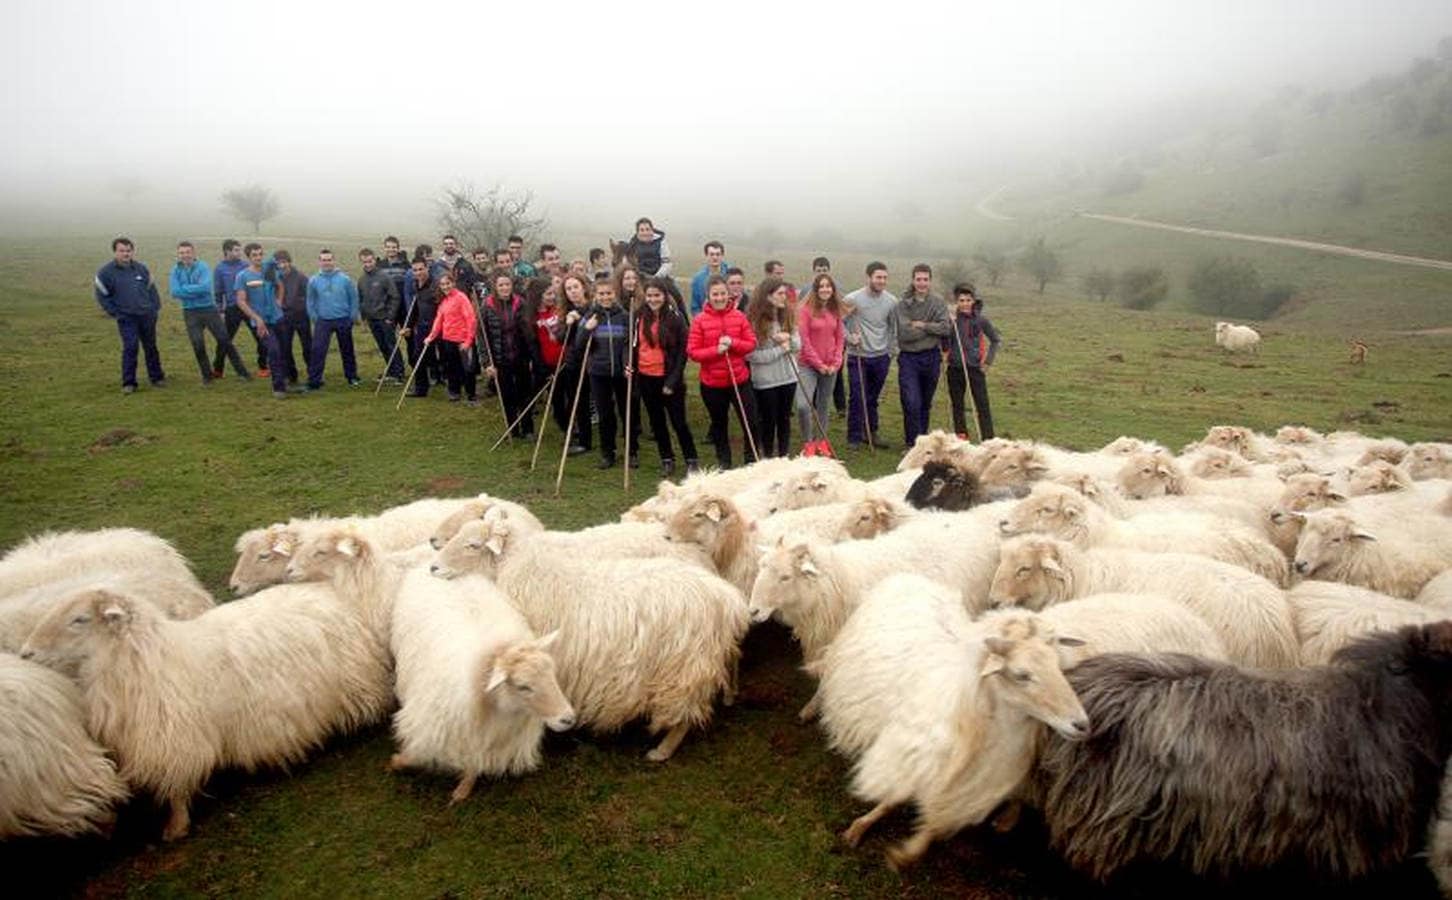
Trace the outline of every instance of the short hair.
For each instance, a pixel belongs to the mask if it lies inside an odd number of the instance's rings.
[[[770,275],[775,267],[785,265],[779,260],[772,259],[765,262],[763,266],[763,273]]]
[[[370,248],[364,247],[358,253],[358,257],[361,259],[369,256],[377,258],[377,254]]]
[[[417,265],[422,265],[427,268],[429,264],[426,256],[419,254],[413,257],[410,263],[410,266]]]
[[[912,267],[911,274],[915,276],[920,273],[925,273],[931,277],[933,273],[930,265],[925,263],[918,263]]]
[[[496,248],[493,252],[496,261],[500,255],[508,255],[512,257],[507,247]]]
[[[635,221],[635,228],[638,229],[643,224],[651,226],[652,230],[654,227],[653,222],[647,217],[641,217]]]
[[[238,240],[229,238],[224,240],[222,244],[222,252],[227,253],[236,247],[240,246],[240,242]]]
[[[723,281],[732,276],[741,276],[744,280],[745,274],[741,268],[734,266],[727,269],[724,274]]]
[[[831,265],[830,260],[824,256],[820,256],[813,259],[811,264],[813,269],[820,267],[830,269]]]
[[[250,242],[243,247],[243,254],[249,256],[255,250],[261,251],[263,248],[261,244],[257,242]]]
[[[525,240],[520,236],[516,234],[512,234],[507,238],[506,243],[510,244],[518,242],[518,243],[523,244]]]
[[[453,240],[457,243],[457,237],[452,234],[446,234],[442,236],[441,241]]]
[[[318,251],[318,256],[320,257],[325,254],[332,256],[333,252],[330,248],[324,247]]]
[[[194,244],[189,240],[180,240],[176,246],[178,250],[183,247],[187,247],[195,249]],[[114,249],[114,243],[113,245],[113,251]]]
[[[718,284],[726,288],[726,281],[725,277],[718,275],[713,275],[708,278],[706,288],[709,293],[710,288]]]
[[[959,283],[954,286],[953,291],[955,298],[965,294],[976,299],[977,293],[975,285],[971,282],[964,281]]]
[[[607,253],[604,249],[596,247],[590,249],[588,252],[588,259],[590,263],[594,263],[595,260],[605,257]]]
[[[286,262],[290,263],[293,261],[290,252],[284,249],[279,249],[273,253],[274,260],[278,262]]]
[[[470,251],[470,256],[487,255],[492,255],[490,250],[483,246],[478,246]]]
[[[544,243],[539,246],[539,251],[541,259],[545,253],[553,251],[558,253],[559,247],[552,243]]]
[[[609,275],[599,275],[594,280],[594,288],[597,292],[602,287],[608,288],[613,294],[615,291],[615,287]]]
[[[389,235],[384,238],[384,243],[387,244],[388,243],[399,244],[400,242],[399,238],[393,235]]]
[[[428,244],[424,243],[416,246],[414,252],[415,259],[421,258],[426,259],[433,254],[433,247]]]
[[[129,238],[122,236],[117,236],[111,243],[111,248],[114,252],[119,246],[124,245],[134,249],[134,243]]]
[[[703,249],[703,254],[709,253],[709,252],[713,247],[719,250],[724,254],[725,250],[723,243],[717,240],[711,240],[704,244]]]
[[[887,271],[887,266],[883,263],[879,261],[871,261],[866,267],[865,271],[868,278],[869,278],[877,271]]]

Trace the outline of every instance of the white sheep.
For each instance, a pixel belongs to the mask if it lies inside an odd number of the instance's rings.
[[[1181,604],[1162,596],[1149,594],[1103,593],[1047,606],[1038,615],[1051,623],[1059,634],[1072,635],[1084,644],[1060,651],[1065,668],[1072,667],[1088,657],[1108,653],[1185,653],[1217,660],[1228,659],[1223,641],[1203,618]],[[1012,615],[1012,610],[985,613],[981,620],[986,622],[997,616]]]
[[[651,733],[667,732],[647,757],[654,762],[669,759],[689,730],[709,723],[715,694],[724,691],[731,700],[740,641],[749,624],[740,593],[727,582],[696,565],[669,558],[630,559],[558,554],[553,548],[528,540],[518,547],[511,542],[507,517],[467,523],[441,552],[432,572],[443,579],[466,574],[441,560],[458,558],[456,545],[476,538],[476,529],[487,529],[482,556],[473,567],[492,577],[536,632],[562,632],[553,650],[560,685],[576,711],[579,723],[604,734],[645,716]]]
[[[526,508],[520,504],[481,492],[477,497],[467,500],[438,523],[428,541],[430,547],[436,550],[440,549],[456,534],[463,523],[472,519],[483,519],[490,510],[504,510],[517,525],[539,531],[545,530],[544,525]]]
[[[1036,481],[1069,475],[1089,475],[1099,478],[1112,478],[1122,464],[1123,457],[1110,453],[1069,451],[1043,443],[1015,442],[998,450],[980,466],[977,473],[983,489],[1016,491],[1021,497]]]
[[[424,569],[406,573],[393,609],[392,649],[396,664],[396,692],[400,706],[392,721],[399,749],[390,762],[391,768],[434,767],[462,773],[451,800],[454,804],[468,798],[480,776],[519,774],[539,768],[544,727],[561,732],[572,727],[576,718],[557,681],[554,662],[548,651],[558,634],[536,638],[524,618],[493,583],[477,575],[446,581],[431,577]]]
[[[787,511],[796,510],[837,502],[853,502],[866,499],[874,495],[869,484],[852,478],[844,473],[817,470],[792,473],[770,487],[769,497],[764,514],[769,515]],[[740,498],[733,498],[740,507]]]
[[[715,572],[737,588],[743,596],[749,594],[757,572],[757,532],[753,523],[736,505],[733,500],[713,491],[702,491],[690,496],[666,521],[665,537],[669,541],[698,548],[709,556]]]
[[[1315,512],[1290,514],[1302,523],[1295,551],[1294,570],[1302,578],[1341,582],[1364,587],[1403,599],[1413,599],[1432,578],[1452,565],[1452,553],[1448,553],[1446,537],[1439,546],[1430,539],[1423,541],[1413,534],[1386,534],[1386,540],[1366,528],[1358,517],[1342,510],[1323,510]]]
[[[854,539],[869,539],[888,532],[916,516],[918,512],[905,504],[873,496],[856,502],[836,502],[778,513],[756,521],[759,543],[770,544],[780,537],[817,538],[830,542]]]
[[[1223,480],[1199,478],[1186,474],[1177,461],[1164,452],[1134,454],[1122,464],[1117,474],[1117,483],[1120,490],[1131,499],[1143,499],[1164,496],[1218,496],[1248,503],[1257,510],[1256,524],[1263,520],[1282,495],[1285,486],[1279,479],[1272,477],[1235,478]]]
[[[1203,557],[1176,553],[1154,554],[1106,548],[1081,551],[1063,540],[1034,536],[1005,541],[990,593],[990,603],[997,607],[1017,605],[1037,610],[1049,604],[1105,592],[1160,594],[1184,605],[1206,620],[1221,638],[1231,661],[1267,668],[1288,668],[1298,664],[1298,643],[1283,592],[1267,580],[1235,566]]]
[[[1414,600],[1417,604],[1431,608],[1452,612],[1452,567],[1428,580]]]
[[[1376,493],[1386,493],[1395,491],[1414,490],[1413,479],[1400,467],[1384,460],[1374,460],[1354,467],[1347,472],[1347,493],[1351,496],[1359,496]]]
[[[1075,638],[1057,636],[1049,623],[1023,611],[982,624],[970,622],[955,590],[914,575],[898,575],[880,582],[871,592],[820,662],[822,722],[832,747],[855,761],[851,793],[876,806],[853,822],[842,837],[853,846],[880,817],[903,803],[914,802],[919,812],[915,834],[887,852],[888,863],[896,869],[917,862],[932,841],[984,820],[1000,803],[1013,795],[1033,764],[1041,721],[1071,740],[1088,734],[1089,722],[1062,672],[1058,646]]]
[[[998,525],[1004,536],[1032,533],[1045,534],[1085,548],[1101,546],[1156,552],[1190,553],[1235,564],[1283,586],[1289,581],[1290,567],[1286,557],[1261,534],[1240,523],[1192,512],[1146,513],[1122,520],[1113,518],[1073,489],[1050,483],[1041,483],[1023,500],[1014,505]]]
[[[1405,625],[1419,625],[1452,617],[1452,611],[1435,609],[1363,588],[1336,582],[1305,581],[1286,592],[1301,647],[1302,664],[1308,666],[1329,664],[1335,652],[1358,638],[1373,632],[1395,630]]]
[[[1415,480],[1422,480],[1434,478],[1443,479],[1452,479],[1452,447],[1447,444],[1426,442],[1413,444],[1408,448],[1404,463],[1410,477]]]
[[[192,620],[171,621],[148,601],[100,590],[85,590],[52,609],[27,640],[21,656],[60,666],[77,665],[91,733],[118,756],[121,777],[132,787],[154,793],[171,808],[163,839],[176,839],[188,833],[190,800],[214,769],[235,766],[249,770],[298,762],[330,735],[378,720],[391,704],[387,654],[358,636],[358,620],[324,589],[286,586],[214,608]]]
[[[190,618],[214,606],[213,599],[197,580],[185,558],[167,541],[152,533],[132,528],[109,528],[93,531],[49,532],[31,537],[7,551],[0,559],[0,601],[50,584],[88,577],[102,578],[120,574],[138,573],[156,577],[186,588],[169,597],[167,613],[176,618]]]
[[[1373,443],[1366,445],[1360,456],[1356,458],[1354,465],[1361,466],[1376,462],[1385,462],[1394,465],[1401,464],[1409,451],[1409,447],[1403,440],[1383,438]],[[1345,449],[1341,455],[1346,455]]]
[[[1284,445],[1315,447],[1321,444],[1324,440],[1324,435],[1310,427],[1299,425],[1287,425],[1279,428],[1274,437],[1276,443]]]
[[[1269,463],[1297,457],[1295,452],[1278,444],[1272,439],[1259,434],[1244,426],[1218,425],[1209,427],[1205,437],[1184,447],[1181,453],[1188,454],[1198,450],[1219,449],[1233,453],[1251,462]]]
[[[1126,457],[1135,453],[1166,449],[1161,444],[1126,435],[1121,435],[1101,448],[1098,452],[1104,455],[1111,456]]]
[[[838,459],[819,457],[779,457],[763,459],[743,467],[726,470],[708,470],[689,476],[679,484],[665,480],[658,483],[656,494],[622,513],[619,519],[624,522],[666,522],[683,503],[698,494],[707,493],[731,497],[743,511],[754,517],[766,514],[774,502],[777,485],[794,474],[815,471],[846,477],[846,468]]]
[[[109,830],[115,818],[114,807],[126,799],[128,792],[107,752],[87,734],[85,708],[79,689],[63,675],[8,653],[0,653],[0,762],[0,838],[52,834],[72,836]]]
[[[1216,323],[1215,330],[1215,343],[1231,353],[1258,353],[1261,337],[1255,329],[1247,326],[1236,325],[1229,322],[1221,321]]]

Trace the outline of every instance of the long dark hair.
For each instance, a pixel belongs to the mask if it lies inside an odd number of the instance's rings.
[[[672,279],[657,276],[642,279],[643,288],[641,294],[643,299],[645,292],[652,289],[658,290],[665,296],[665,302],[661,308],[659,320],[664,321],[669,315],[679,315],[680,294]],[[637,321],[641,323],[640,328],[642,339],[649,347],[661,346],[652,332],[652,327],[658,322],[657,315],[642,299],[642,304],[636,315]]]
[[[745,312],[749,322],[759,341],[769,340],[775,330],[782,330],[789,334],[793,333],[796,325],[794,311],[790,303],[785,308],[779,309],[770,301],[771,295],[787,284],[783,279],[772,276],[764,279],[756,288]]]
[[[812,313],[820,313],[825,310],[839,319],[843,318],[842,299],[836,283],[830,274],[820,273],[813,278],[805,301],[810,305]],[[818,291],[820,285],[824,281],[830,285],[832,289],[831,297],[826,301],[819,300]]]

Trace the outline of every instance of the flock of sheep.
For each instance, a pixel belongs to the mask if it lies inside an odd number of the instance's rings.
[[[914,863],[934,841],[984,821],[1009,829],[1024,804],[1042,811],[1052,845],[1076,868],[1099,880],[1146,861],[1224,878],[1279,867],[1336,879],[1354,878],[1424,852],[1444,891],[1452,891],[1452,807],[1440,804],[1452,727],[1452,448],[1286,426],[1273,437],[1222,425],[1180,452],[1124,437],[1093,453],[998,439],[974,446],[938,431],[920,438],[893,475],[863,483],[832,458],[775,459],[667,483],[616,522],[574,532],[549,531],[524,506],[492,496],[422,500],[370,517],[295,519],[242,534],[230,586],[242,598],[216,606],[176,550],[155,535],[130,529],[40,535],[0,557],[0,805],[0,836],[104,830],[131,791],[167,804],[166,839],[188,833],[190,800],[216,769],[281,766],[302,760],[328,737],[392,717],[396,768],[427,767],[458,773],[454,802],[467,798],[479,777],[517,774],[541,766],[543,729],[609,732],[640,719],[662,737],[647,758],[662,763],[736,695],[740,643],[751,624],[774,618],[791,629],[817,690],[802,712],[853,765],[851,793],[872,806],[843,832],[852,846],[889,810],[911,803],[919,813],[915,833],[887,851],[894,868]]]

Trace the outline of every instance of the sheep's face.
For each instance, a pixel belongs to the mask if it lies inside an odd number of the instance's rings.
[[[430,573],[436,577],[450,579],[469,574],[480,574],[491,579],[497,578],[499,565],[512,537],[509,523],[499,520],[488,519],[467,521],[439,552],[430,567]]]
[[[516,643],[503,649],[486,666],[484,677],[484,691],[503,709],[525,709],[553,731],[566,731],[575,726],[577,714],[559,686],[554,659],[548,651],[557,640],[559,632],[555,631],[541,638]]]
[[[688,500],[670,516],[665,525],[665,536],[668,541],[697,544],[708,550],[714,550],[732,525],[739,522],[740,515],[734,504],[728,498],[712,493],[706,493],[695,496]]]
[[[1052,483],[1072,490],[1093,502],[1103,504],[1103,488],[1098,479],[1091,475],[1085,474],[1065,474],[1052,479]]]
[[[90,657],[102,641],[109,640],[126,632],[139,612],[137,604],[129,598],[104,589],[89,589],[77,593],[53,606],[39,621],[20,649],[20,656],[37,662],[67,674],[74,674],[86,658]]]
[[[1374,493],[1383,493],[1406,489],[1411,486],[1411,479],[1400,469],[1394,465],[1383,460],[1378,460],[1352,469],[1348,477],[1348,493],[1352,496],[1357,496]]]
[[[778,512],[818,506],[830,501],[833,497],[834,478],[819,471],[808,471],[795,473],[772,485],[770,492],[772,500],[768,512],[774,514]]]
[[[1072,588],[1067,559],[1070,546],[1054,539],[1031,537],[1015,539],[1003,545],[999,564],[990,587],[988,602],[990,608],[1018,606],[1038,611],[1048,604],[1071,598]]]
[[[1319,441],[1322,437],[1318,432],[1304,426],[1292,426],[1288,425],[1278,429],[1274,438],[1277,443],[1297,445],[1310,445]]]
[[[983,468],[979,476],[980,484],[987,488],[1007,488],[1024,487],[1047,476],[1049,467],[1041,454],[1034,448],[1015,446],[999,451]]]
[[[792,611],[796,609],[813,583],[820,579],[822,573],[815,559],[811,545],[804,542],[787,543],[784,537],[762,555],[748,603],[750,619],[756,623],[766,622],[776,610]]]
[[[1354,558],[1368,543],[1377,540],[1372,534],[1364,530],[1347,514],[1337,511],[1323,511],[1312,514],[1301,514],[1302,524],[1294,555],[1294,568],[1299,577],[1310,578],[1323,574]]]
[[[1135,453],[1144,452],[1149,449],[1145,442],[1137,438],[1121,435],[1104,446],[1100,452],[1112,456],[1128,456]]]
[[[838,538],[842,540],[851,539],[869,539],[890,531],[900,523],[901,517],[900,511],[889,501],[878,498],[867,498],[851,505],[839,529]]]
[[[1387,462],[1395,465],[1401,463],[1410,449],[1399,442],[1392,442],[1388,441],[1375,444],[1367,448],[1356,461],[1355,466],[1364,466],[1379,461]]]
[[[1130,457],[1117,473],[1117,482],[1120,490],[1131,499],[1142,499],[1183,493],[1183,479],[1175,462],[1167,454],[1155,452],[1136,454]]]
[[[1347,497],[1332,488],[1329,478],[1315,473],[1305,473],[1288,477],[1281,495],[1270,513],[1272,523],[1284,524],[1292,513],[1323,509],[1346,501]]]
[[[1080,740],[1089,734],[1089,721],[1080,701],[1063,674],[1061,647],[1080,646],[1083,642],[1072,638],[1056,636],[1050,624],[1031,614],[1016,613],[996,618],[990,625],[990,633],[984,638],[985,654],[980,672],[984,685],[994,691],[999,700],[1024,715],[1041,721],[1069,740]]]
[[[1434,478],[1452,478],[1452,453],[1443,445],[1432,443],[1416,443],[1407,449],[1405,465],[1408,473],[1413,480],[1422,480]]]
[[[327,529],[303,541],[287,565],[287,580],[292,582],[329,581],[336,573],[360,564],[370,557],[372,552],[371,545],[354,531],[347,529]]]
[[[1217,448],[1244,456],[1248,455],[1251,451],[1253,442],[1253,434],[1249,429],[1242,426],[1219,425],[1211,427],[1201,445],[1208,448]]]
[[[935,461],[924,466],[922,473],[910,487],[905,497],[907,503],[917,509],[935,509],[959,511],[971,508],[978,499],[978,479],[965,469],[947,463]]]
[[[1217,321],[1215,325],[1215,333],[1218,341],[1221,339],[1228,333],[1231,323],[1223,321]]]
[[[1077,542],[1087,536],[1089,510],[1086,498],[1070,489],[1057,485],[1040,484],[1024,499],[1015,505],[999,524],[1000,533],[1007,536],[1029,533],[1039,533],[1070,542]]]
[[[1250,474],[1250,466],[1242,457],[1218,448],[1211,448],[1203,451],[1197,455],[1191,467],[1191,474],[1203,478],[1220,478],[1245,477]]]
[[[972,445],[941,429],[917,436],[913,446],[905,454],[896,469],[901,472],[916,468],[921,468],[931,461],[954,462],[965,463]]]
[[[238,558],[228,583],[235,596],[244,596],[267,586],[286,581],[288,564],[302,542],[297,530],[282,524],[275,524],[265,528],[247,532],[240,537],[236,545]]]
[[[436,550],[442,549],[466,522],[483,518],[492,506],[492,501],[479,498],[465,503],[441,522],[430,538],[429,544]]]

